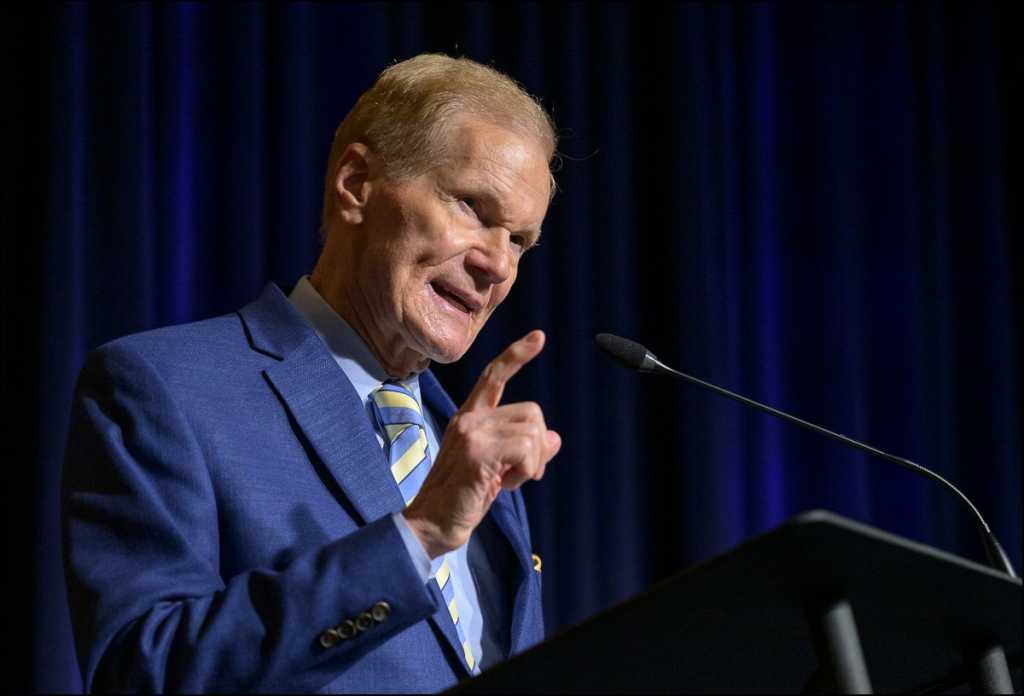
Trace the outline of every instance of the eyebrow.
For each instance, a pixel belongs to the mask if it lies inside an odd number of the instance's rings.
[[[475,181],[455,188],[479,198],[488,207],[495,210],[495,214],[498,219],[508,219],[500,213],[505,213],[505,207],[501,201],[501,196],[494,187],[487,183],[479,181]],[[542,235],[542,228],[538,226],[537,228],[530,227],[523,229],[509,230],[516,234],[528,234],[533,237],[531,247],[538,244]]]

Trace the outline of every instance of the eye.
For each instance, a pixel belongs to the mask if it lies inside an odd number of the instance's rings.
[[[459,198],[459,202],[466,206],[469,210],[477,210],[478,204],[475,198],[469,197],[464,196]]]
[[[527,247],[527,240],[525,236],[516,234],[512,234],[510,237],[510,242],[514,245],[518,246],[524,251]]]

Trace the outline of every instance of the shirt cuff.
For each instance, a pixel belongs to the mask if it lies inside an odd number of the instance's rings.
[[[401,512],[396,512],[391,516],[404,542],[411,561],[425,584],[434,578],[434,574],[431,568],[431,559]]]

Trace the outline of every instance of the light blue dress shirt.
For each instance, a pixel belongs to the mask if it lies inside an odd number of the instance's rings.
[[[373,413],[370,394],[383,382],[390,379],[361,337],[330,306],[318,293],[309,281],[308,276],[303,276],[288,297],[290,301],[311,326],[331,353],[362,399],[369,421],[373,426],[382,449],[384,441]],[[468,543],[447,554],[453,588],[463,629],[478,666],[482,657],[481,641],[483,622],[476,590],[467,561]],[[392,516],[411,558],[425,583],[433,580],[430,558],[402,515],[399,511]],[[439,450],[439,428],[430,410],[423,407],[418,375],[404,382],[412,389],[424,415],[431,461]]]

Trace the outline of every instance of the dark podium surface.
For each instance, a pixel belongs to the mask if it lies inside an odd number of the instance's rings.
[[[831,691],[835,683],[811,681],[818,669],[813,632],[815,606],[843,598],[852,611],[872,690],[878,693],[967,690],[968,671],[964,656],[979,646],[998,644],[1005,652],[1016,691],[1020,692],[1022,582],[987,567],[825,511],[812,511],[653,587],[454,688],[455,693],[637,693],[790,693]]]

